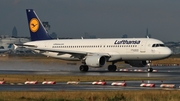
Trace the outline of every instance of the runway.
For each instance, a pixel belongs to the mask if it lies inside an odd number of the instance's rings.
[[[156,89],[163,90],[179,90],[180,82],[170,81],[164,81],[163,83],[168,84],[175,84],[175,87],[169,88],[161,88],[160,86],[162,83],[161,81],[144,81],[144,83],[154,83],[155,85],[155,87],[140,87],[140,84],[142,84],[142,81],[126,81],[127,85],[125,86],[113,86],[110,84],[114,81],[108,81],[106,85],[92,85],[92,82],[81,82],[77,85],[69,85],[63,82],[59,82],[53,85],[43,84],[40,83],[40,82],[37,84],[31,84],[27,85],[22,83],[8,84],[6,84],[0,85],[0,91],[68,91],[85,90],[95,90],[93,91],[99,90],[103,91],[104,90],[148,90],[146,89],[152,90]]]
[[[165,77],[173,79],[179,79],[180,77],[180,68],[179,66],[173,67],[169,66],[171,67],[155,67],[153,68],[159,71],[150,73],[146,71],[146,68],[137,68],[131,69],[133,68],[127,69],[130,71],[124,71],[108,72],[106,69],[102,70],[103,69],[97,70],[90,70],[87,72],[80,72],[78,67],[77,66],[75,70],[73,66],[71,71],[67,70],[60,70],[62,69],[58,67],[54,69],[51,69],[51,70],[41,67],[41,69],[40,71],[38,67],[37,69],[39,70],[33,69],[16,69],[14,68],[10,69],[0,68],[0,74],[38,74],[55,75],[80,75],[99,76],[125,76],[142,77]],[[68,66],[68,65],[67,66],[63,66],[64,68],[68,67],[69,68],[72,66]],[[136,70],[142,70],[140,71],[134,71]]]
[[[0,70],[0,74],[23,74],[21,75],[27,74],[31,74],[31,75],[35,74],[56,75],[61,75],[59,76],[68,75],[77,75],[84,76],[82,75],[97,76],[117,76],[121,77],[121,76],[142,77],[168,78],[168,80],[163,81],[159,80],[153,81],[144,81],[144,83],[151,83],[155,84],[155,87],[140,87],[141,82],[143,81],[126,81],[126,86],[112,86],[111,83],[116,81],[105,81],[108,83],[105,85],[92,85],[92,82],[81,82],[77,85],[67,85],[66,82],[57,82],[56,84],[52,85],[44,85],[40,83],[42,82],[38,82],[38,84],[31,85],[27,85],[23,83],[18,83],[4,84],[0,85],[0,91],[61,91],[68,90],[66,91],[83,90],[144,90],[149,89],[154,90],[152,89],[171,90],[179,90],[180,83],[179,78],[180,80],[180,67],[178,66],[165,66],[153,67],[153,68],[158,71],[152,73],[148,73],[145,68],[133,68],[129,67],[125,68],[129,71],[120,71],[120,68],[118,71],[114,72],[108,72],[106,68],[106,66],[102,68],[99,69],[95,68],[90,68],[89,72],[80,72],[79,70],[79,66],[77,65],[70,65],[66,64],[60,65],[55,63],[45,64],[40,63],[36,62],[13,62],[9,63],[5,62],[0,62],[1,66]],[[174,84],[175,86],[176,87],[168,88],[161,88],[160,85],[163,84]],[[122,81],[117,81],[120,82],[124,82]]]

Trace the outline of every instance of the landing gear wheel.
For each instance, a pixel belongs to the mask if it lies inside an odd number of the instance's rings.
[[[147,70],[148,72],[152,72],[153,70],[153,68],[148,68]]]
[[[83,72],[87,72],[89,68],[87,65],[81,65],[79,68],[80,71]]]
[[[153,72],[153,68],[151,68],[151,63],[150,65],[151,61],[148,61],[148,65],[147,63],[148,68],[147,71],[149,72]]]
[[[116,65],[109,65],[108,68],[109,71],[112,72],[116,71],[117,68]]]

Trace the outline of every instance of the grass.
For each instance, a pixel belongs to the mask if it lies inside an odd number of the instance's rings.
[[[180,58],[167,58],[165,59],[153,61],[152,60],[152,64],[180,64]]]
[[[0,92],[0,101],[179,101],[180,97],[180,91],[173,91],[155,90],[144,90],[140,91],[66,91],[48,92]]]

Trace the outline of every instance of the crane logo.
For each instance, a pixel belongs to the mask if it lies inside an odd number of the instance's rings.
[[[30,29],[32,32],[36,32],[39,28],[39,21],[35,18],[33,18],[31,19],[29,25],[30,23],[29,27],[30,25]]]

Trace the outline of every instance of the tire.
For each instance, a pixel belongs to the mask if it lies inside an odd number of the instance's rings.
[[[147,70],[148,72],[152,72],[153,70],[153,68],[148,68]]]
[[[87,72],[89,68],[88,67],[87,65],[81,65],[79,68],[80,71],[83,72]]]
[[[108,69],[110,72],[115,72],[117,68],[116,65],[110,65],[109,64]]]

